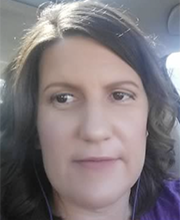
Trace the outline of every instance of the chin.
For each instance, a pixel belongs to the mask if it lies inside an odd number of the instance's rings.
[[[99,190],[99,191],[94,190],[94,192],[87,195],[87,193],[84,194],[86,195],[80,195],[79,193],[78,202],[82,204],[78,204],[84,207],[85,208],[97,210],[98,209],[102,209],[112,205],[112,204],[119,203],[117,202],[123,198],[123,197],[128,199],[129,202],[130,189],[128,192],[120,191],[121,190],[114,191],[116,190],[112,191],[113,190],[109,191],[107,190],[103,192],[104,191]]]

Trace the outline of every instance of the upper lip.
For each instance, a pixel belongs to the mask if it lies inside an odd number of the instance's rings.
[[[86,162],[90,161],[94,162],[109,161],[116,160],[119,158],[113,157],[86,157],[86,158],[74,160],[77,162]]]

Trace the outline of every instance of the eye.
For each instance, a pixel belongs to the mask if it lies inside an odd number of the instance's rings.
[[[68,104],[74,101],[74,96],[72,94],[66,93],[60,93],[62,94],[57,94],[52,97],[52,100],[57,102],[61,104]]]
[[[122,101],[122,102],[126,101],[130,99],[133,99],[134,101],[135,98],[133,94],[126,93],[124,92],[116,91],[112,93],[112,96],[114,100],[118,101]]]

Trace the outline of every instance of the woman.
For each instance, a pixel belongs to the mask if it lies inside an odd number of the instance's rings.
[[[161,69],[148,41],[134,23],[128,19],[124,14],[106,5],[84,1],[73,3],[51,5],[43,10],[35,26],[26,34],[19,53],[7,68],[3,75],[5,85],[2,92],[1,123],[2,180],[1,211],[2,219],[15,220],[38,219],[97,220],[146,220],[177,219],[179,215],[179,196],[178,192],[179,182],[168,175],[168,170],[174,162],[174,142],[169,135],[174,125],[177,115],[177,99],[167,74]]]

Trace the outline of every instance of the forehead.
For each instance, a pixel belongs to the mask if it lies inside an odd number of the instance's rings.
[[[82,82],[82,83],[88,80],[97,80],[101,79],[102,83],[107,83],[112,80],[131,80],[141,84],[141,80],[137,73],[117,55],[109,49],[92,39],[77,36],[75,37],[68,37],[56,43],[45,51],[42,57],[40,64],[40,78],[43,83],[46,81],[59,80],[72,81],[70,80],[76,79],[79,83]]]

